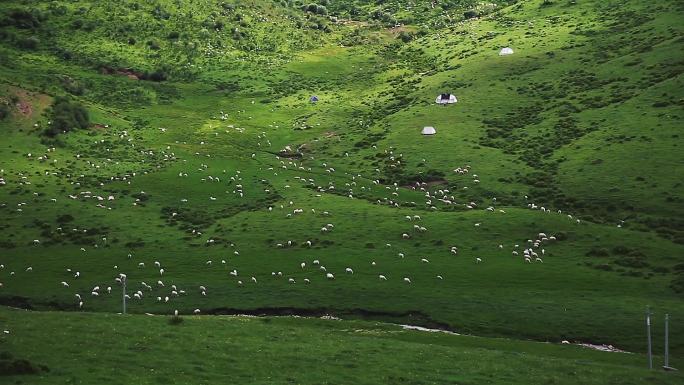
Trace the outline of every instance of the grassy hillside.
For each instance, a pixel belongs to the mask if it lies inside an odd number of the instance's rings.
[[[432,1],[422,0],[407,2],[389,0],[385,1],[354,0],[346,1],[335,1],[321,0],[316,8],[306,4],[303,9],[319,13],[328,13],[336,17],[367,21],[391,27],[399,25],[416,25],[428,29],[441,28],[458,21],[484,16],[508,5],[515,3],[515,1],[505,0],[498,0],[490,2],[485,2],[470,0],[444,0]]]
[[[38,313],[4,309],[0,313],[2,328],[10,333],[0,336],[0,347],[13,353],[0,358],[0,365],[12,364],[38,371],[34,376],[18,375],[7,377],[8,382],[21,382],[28,379],[34,384],[104,383],[171,384],[234,382],[248,382],[254,384],[297,383],[302,384],[355,383],[365,384],[392,383],[433,384],[490,383],[526,384],[535,383],[574,384],[672,384],[681,382],[681,376],[643,370],[644,355],[592,351],[583,347],[480,338],[403,330],[399,326],[368,322],[291,318],[204,317],[198,316],[181,317],[181,323],[173,324],[170,317],[122,316],[87,313],[78,314],[54,312]],[[47,344],[59,350],[59,356],[44,349]],[[35,330],[51,330],[55,332],[42,333]],[[16,361],[29,361],[21,366]]]
[[[655,350],[661,352],[663,314],[671,314],[671,350],[677,363],[684,351],[683,317],[684,269],[681,136],[682,102],[682,5],[672,0],[652,5],[638,1],[541,1],[497,2],[497,6],[469,2],[418,2],[411,9],[394,2],[327,2],[325,13],[296,2],[244,1],[192,1],[34,2],[9,1],[0,3],[0,216],[0,301],[7,305],[43,310],[112,313],[121,309],[120,273],[128,276],[128,312],[230,314],[238,312],[324,314],[428,325],[481,336],[610,344],[639,354],[645,351],[643,315],[647,305],[655,311]],[[455,93],[459,103],[446,108],[433,104],[441,92]],[[422,126],[435,126],[437,136],[420,136]],[[498,56],[500,48],[512,46],[514,55]],[[371,14],[380,8],[390,16],[386,21]],[[525,262],[524,249],[537,254]]]
[[[312,24],[316,18],[270,2],[254,1],[219,2],[207,0],[189,4],[176,1],[124,1],[115,3],[99,1],[77,2],[36,2],[29,7],[22,2],[6,2],[3,24],[9,27],[5,32],[7,40],[16,47],[52,54],[65,61],[112,71],[126,69],[134,73],[158,70],[166,75],[181,79],[191,77],[207,66],[238,61],[253,54],[278,56],[291,51],[312,47],[320,42],[321,33],[315,32]]]

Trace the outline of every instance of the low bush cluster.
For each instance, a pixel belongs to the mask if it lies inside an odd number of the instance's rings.
[[[84,129],[90,126],[90,119],[87,109],[81,104],[67,97],[56,97],[52,105],[51,120],[51,125],[44,131],[44,135],[50,137],[54,137],[63,132],[67,132],[76,129]]]
[[[9,116],[11,110],[10,106],[6,103],[4,103],[0,102],[0,120],[2,120]]]

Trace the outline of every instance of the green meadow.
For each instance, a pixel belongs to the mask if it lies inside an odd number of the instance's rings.
[[[684,367],[684,160],[682,156],[684,8],[680,2],[531,0],[519,1],[322,1],[312,4],[295,1],[13,1],[0,3],[0,330],[0,383],[41,383],[477,384],[659,384],[684,382],[679,373],[647,371],[645,311],[653,311],[654,366],[663,366],[663,321],[670,314],[670,366]],[[399,323],[450,331],[462,335],[401,329]],[[440,93],[454,94],[459,102],[444,107],[434,102]],[[601,352],[576,345],[609,345],[629,353]],[[121,315],[124,278],[128,315]],[[424,126],[435,127],[436,135],[420,135]],[[504,46],[514,49],[511,55],[499,55]]]

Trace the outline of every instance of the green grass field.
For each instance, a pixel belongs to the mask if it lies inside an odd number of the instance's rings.
[[[137,315],[125,316],[89,313],[33,312],[5,309],[0,314],[2,325],[11,332],[0,337],[3,348],[11,350],[12,356],[4,361],[25,359],[46,367],[30,377],[32,384],[106,383],[111,384],[176,384],[248,383],[255,384],[328,384],[347,383],[476,384],[498,382],[513,384],[547,383],[558,384],[671,384],[682,379],[642,368],[645,355],[593,351],[586,348],[567,345],[560,346],[534,342],[462,336],[407,330],[395,325],[362,321],[327,320],[281,317],[269,318],[198,316],[183,317],[180,324],[170,324],[170,317]],[[27,376],[7,377],[8,383],[25,381]],[[45,350],[47,344],[60,353]]]
[[[50,368],[50,372],[5,378],[24,383],[196,382],[301,383],[681,383],[681,374],[644,372],[646,344],[644,314],[647,306],[653,310],[656,366],[662,365],[664,314],[670,314],[671,366],[684,368],[684,214],[682,136],[683,7],[678,1],[499,1],[489,4],[466,1],[417,2],[410,8],[401,2],[323,1],[311,9],[295,1],[121,1],[4,1],[0,12],[0,304],[34,311],[3,309],[0,352]],[[66,117],[58,105],[63,95],[90,115],[85,128],[54,132]],[[345,320],[218,317],[235,313],[264,314],[337,315]],[[380,322],[401,323],[446,329],[478,338],[407,331]],[[558,343],[610,344],[633,354],[604,353]],[[129,316],[121,317],[121,274],[126,274]],[[433,103],[441,92],[455,93],[459,103],[445,107]],[[177,310],[185,317],[179,326],[145,314],[170,315]],[[306,369],[318,364],[335,365],[334,372]],[[435,126],[436,136],[421,136],[423,126]],[[513,55],[498,56],[502,47],[513,47]],[[62,346],[69,354],[56,355],[51,346]]]

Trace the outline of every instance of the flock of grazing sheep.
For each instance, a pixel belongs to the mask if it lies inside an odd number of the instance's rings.
[[[158,271],[159,280],[151,285],[144,281],[127,283],[133,295],[125,294],[126,299],[141,301],[149,297],[158,302],[170,302],[175,298],[195,291],[202,296],[208,296],[207,284],[202,284],[192,288],[182,288],[168,277],[172,270],[165,268],[159,259],[152,262]],[[381,266],[373,260],[369,266],[348,266],[342,271],[331,271],[322,264],[320,259],[299,262],[298,270],[310,274],[301,280],[305,285],[316,279],[335,280],[335,274],[354,275],[355,271],[370,269],[380,282],[400,278],[405,284],[412,284],[410,276],[392,277],[389,266]],[[370,178],[344,173],[345,187],[344,195],[354,199],[356,187],[367,193],[389,191],[389,196],[375,201],[379,204],[400,207],[405,203],[416,206],[416,202],[399,202],[401,188],[396,184],[384,187],[377,178]],[[186,178],[195,172],[203,183],[215,183],[233,187],[225,193],[242,200],[247,197],[240,169],[230,173],[225,170],[213,172],[208,164],[202,163],[198,169],[178,172],[178,178]],[[305,167],[302,161],[285,160],[275,154],[277,169],[303,173],[293,177],[305,187],[315,190],[318,198],[323,193],[337,190],[334,179],[330,179],[327,184],[317,184],[311,167]],[[426,210],[437,210],[437,201],[446,206],[459,206],[470,211],[479,208],[476,202],[457,203],[454,194],[446,188],[438,188],[432,192],[427,183],[418,183],[403,189],[424,194]],[[525,263],[542,262],[547,253],[545,245],[556,240],[554,236],[541,232],[521,246],[515,243],[510,253]],[[284,215],[288,219],[308,212],[321,217],[331,217],[331,211],[299,208],[291,199],[281,204],[268,206],[267,211],[273,215]],[[94,302],[103,295],[114,295],[121,290],[114,291],[111,285],[119,287],[126,283],[127,275],[118,271],[118,266],[112,266],[116,272],[109,283],[94,283],[89,295]],[[86,202],[95,201],[97,207],[112,210],[117,198],[110,194],[100,194],[87,190],[66,195],[69,199]],[[236,285],[255,284],[267,277],[242,276],[233,262],[225,258],[220,261]],[[86,279],[80,271],[73,267],[64,267],[64,277],[54,282],[65,290],[69,290],[71,281]],[[413,223],[412,230],[401,234],[401,239],[411,239],[412,233],[424,233],[429,230],[420,224],[422,218],[418,215],[405,215],[398,219]],[[30,153],[26,155],[27,159],[50,164],[58,163],[56,148],[47,148],[45,154],[37,157]],[[186,162],[167,146],[161,153],[164,162]],[[124,182],[130,186],[138,173],[134,172],[110,177],[109,182]],[[274,244],[276,248],[287,248],[297,244],[307,247],[313,247],[313,239],[302,242],[288,240]],[[289,284],[297,284],[299,277],[289,276],[281,271],[272,271],[270,279],[282,279]],[[101,164],[90,160],[83,160],[87,168],[98,170],[118,162],[106,158]],[[478,184],[480,177],[472,173],[470,164],[453,169],[457,175],[472,175],[472,182]],[[326,223],[318,229],[322,235],[333,232],[335,228],[334,223]],[[83,308],[86,304],[86,296],[74,292],[77,308]],[[496,198],[491,198],[492,205],[486,207],[484,211],[505,214],[505,210],[495,208]],[[17,173],[19,185],[27,186],[31,184],[27,175]],[[320,175],[333,174],[338,171],[323,161],[320,165],[326,173]],[[402,154],[395,155],[391,149],[385,150],[392,162],[401,162]],[[388,242],[385,247],[397,249],[397,258],[404,259],[406,252]],[[550,209],[529,202],[527,208],[551,213]],[[263,132],[258,135],[258,146],[271,144]],[[135,147],[127,132],[123,130],[118,138]],[[63,175],[72,179],[71,184],[77,189],[81,189],[81,183],[73,180],[74,175]],[[0,183],[7,184],[5,169],[0,171]],[[279,172],[274,165],[266,169],[276,177]],[[459,254],[458,246],[452,246],[447,250],[452,254]],[[16,212],[21,212],[27,203],[21,202],[17,204]],[[156,154],[150,150],[137,150],[150,157]],[[475,264],[485,263],[482,257],[472,257]],[[207,260],[200,268],[211,268],[213,261]],[[212,157],[212,154],[195,152],[196,157]],[[219,197],[211,195],[203,198],[211,201],[219,201]],[[137,263],[138,269],[146,269],[145,260]],[[241,134],[245,131],[231,125],[227,127]],[[46,176],[62,176],[55,172],[45,171]],[[449,279],[442,273],[435,276],[437,280]],[[240,255],[235,245],[231,243],[234,256]],[[419,260],[425,264],[431,263],[426,255]],[[201,236],[202,232],[192,229],[193,236]],[[53,197],[48,200],[55,204],[61,197]],[[290,184],[283,184],[283,192],[291,188]],[[28,273],[33,272],[33,267],[28,266],[24,269]],[[187,203],[190,198],[179,198],[181,203]],[[291,152],[292,148],[286,147],[281,153]],[[221,111],[221,120],[225,120],[227,115]],[[32,244],[38,245],[42,241],[35,239]],[[137,205],[141,199],[136,199],[131,205]],[[257,154],[253,153],[250,159],[257,159]],[[199,146],[204,146],[208,142],[200,141]],[[103,187],[107,182],[100,182],[98,187]],[[504,249],[504,244],[499,244],[498,249]],[[58,232],[69,231],[59,227]],[[205,242],[213,243],[214,239],[210,238]],[[178,213],[172,212],[170,217],[175,217]],[[76,154],[76,160],[81,159],[81,155]],[[10,271],[9,279],[16,273]],[[162,135],[168,130],[161,128]],[[106,235],[101,238],[106,244]],[[265,178],[261,182],[270,183]],[[203,197],[193,197],[199,201]],[[201,313],[198,307],[194,312]],[[134,256],[129,253],[128,260]],[[81,231],[75,227],[72,231]]]

